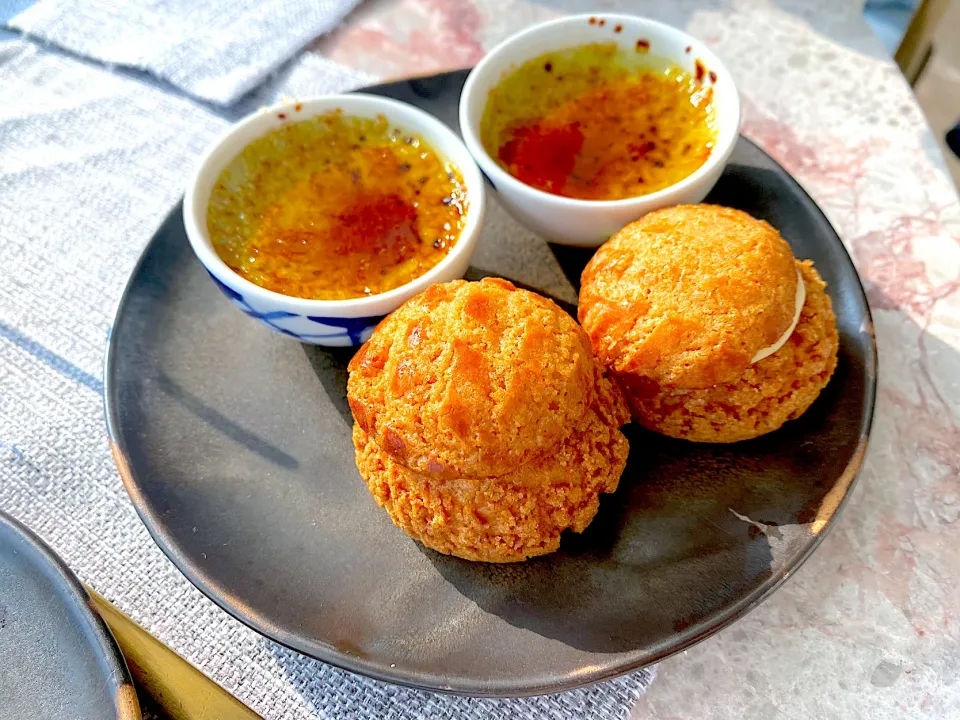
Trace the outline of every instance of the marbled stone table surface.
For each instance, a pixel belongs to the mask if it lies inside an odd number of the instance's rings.
[[[744,98],[744,132],[787,168],[818,202],[847,245],[864,282],[875,319],[880,358],[879,395],[871,443],[859,483],[840,520],[815,554],[780,591],[741,621],[681,655],[661,663],[655,683],[633,712],[635,718],[960,718],[960,402],[960,210],[956,191],[910,87],[860,16],[860,3],[823,0],[720,0],[713,2],[579,1],[533,3],[516,0],[399,0],[372,4],[355,13],[340,31],[315,43],[312,51],[380,78],[469,66],[507,35],[531,23],[565,12],[623,11],[648,15],[684,28],[709,44],[734,73]]]

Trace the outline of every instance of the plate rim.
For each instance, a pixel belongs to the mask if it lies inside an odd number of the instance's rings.
[[[109,627],[94,607],[92,599],[77,576],[47,542],[22,522],[0,508],[0,529],[9,530],[13,536],[23,541],[52,574],[52,578],[60,590],[66,601],[73,603],[75,611],[87,621],[87,629],[92,635],[91,650],[96,651],[101,661],[107,665],[109,672],[104,674],[106,683],[113,691],[112,701],[119,720],[137,720],[142,717],[138,701],[135,707],[120,702],[120,691],[125,686],[129,686],[136,696],[132,677],[125,659]]]
[[[859,479],[868,447],[875,413],[879,360],[874,321],[863,282],[846,246],[821,208],[794,176],[766,151],[741,133],[739,137],[775,164],[800,194],[807,198],[842,250],[844,259],[856,280],[865,311],[861,332],[869,335],[869,357],[864,358],[865,376],[860,437],[851,459],[834,484],[849,476],[845,493],[826,522],[783,569],[706,622],[693,625],[673,635],[680,640],[671,644],[670,649],[651,652],[633,650],[613,655],[630,656],[626,661],[605,663],[587,673],[568,671],[564,679],[553,682],[499,682],[493,687],[489,681],[477,680],[440,683],[431,681],[432,674],[395,667],[387,667],[329,646],[305,648],[296,636],[270,623],[239,603],[230,603],[230,592],[223,592],[203,576],[183,554],[162,524],[151,513],[133,475],[118,427],[118,409],[114,400],[116,390],[113,376],[117,343],[113,332],[144,263],[160,230],[176,219],[182,208],[182,197],[152,234],[131,270],[115,309],[104,360],[103,397],[107,432],[112,455],[124,486],[138,515],[156,544],[181,573],[209,599],[234,618],[262,636],[302,655],[372,679],[425,691],[474,697],[503,698],[536,696],[572,690],[615,678],[651,665],[687,649],[727,627],[754,609],[775,592],[806,562],[834,526],[847,504]],[[357,92],[371,92],[413,81],[432,80],[465,73],[460,70],[360,87]],[[315,646],[324,642],[316,639]]]

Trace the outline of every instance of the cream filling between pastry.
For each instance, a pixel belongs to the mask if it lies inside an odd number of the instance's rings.
[[[787,341],[794,331],[798,323],[806,297],[805,285],[798,269],[797,274],[797,287],[795,299],[795,314],[792,323],[780,338],[773,344],[758,351],[752,359],[751,365],[777,352]]]

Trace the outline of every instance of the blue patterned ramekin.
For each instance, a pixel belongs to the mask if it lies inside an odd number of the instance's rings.
[[[234,125],[205,152],[188,184],[184,202],[184,223],[192,248],[212,279],[234,306],[274,331],[306,343],[330,346],[352,346],[364,343],[380,319],[405,301],[433,284],[463,277],[478,239],[483,216],[485,199],[483,178],[475,162],[457,135],[447,126],[426,112],[396,100],[361,94],[320,97],[262,109]],[[206,227],[207,205],[217,178],[227,164],[251,141],[289,122],[305,120],[338,108],[349,115],[371,118],[383,113],[394,125],[422,137],[461,172],[467,192],[467,216],[460,238],[444,259],[420,277],[393,290],[373,296],[344,300],[312,300],[283,295],[258,286],[238,275],[222,261],[211,244]]]

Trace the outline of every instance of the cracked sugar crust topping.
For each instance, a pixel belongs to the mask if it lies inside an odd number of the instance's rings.
[[[835,317],[825,284],[810,261],[796,261],[806,287],[806,300],[795,330],[783,347],[773,354],[748,367],[736,381],[702,389],[680,389],[645,387],[633,377],[622,376],[621,381],[634,417],[641,425],[666,435],[701,442],[734,442],[749,439],[776,430],[786,422],[802,415],[816,399],[829,381],[836,367],[839,341]]]
[[[441,477],[486,477],[506,474],[564,439],[585,414],[595,399],[598,369],[587,336],[571,317],[548,299],[493,277],[478,282],[456,281],[434,286],[388,315],[349,364],[348,400],[357,424],[392,458],[413,470]]]
[[[773,227],[741,211],[712,205],[683,205],[656,211],[625,227],[598,250],[583,272],[578,315],[600,361],[618,373],[642,377],[657,385],[678,388],[702,388],[736,380],[761,350],[776,343],[795,320],[798,281],[792,249]]]
[[[353,434],[357,466],[375,500],[406,533],[435,550],[471,560],[491,562],[515,562],[557,550],[563,531],[583,532],[597,514],[600,493],[615,491],[627,460],[630,444],[619,429],[630,417],[619,389],[605,377],[598,377],[598,398],[563,441],[507,474],[488,478],[439,478],[411,470],[388,455],[355,423]]]

